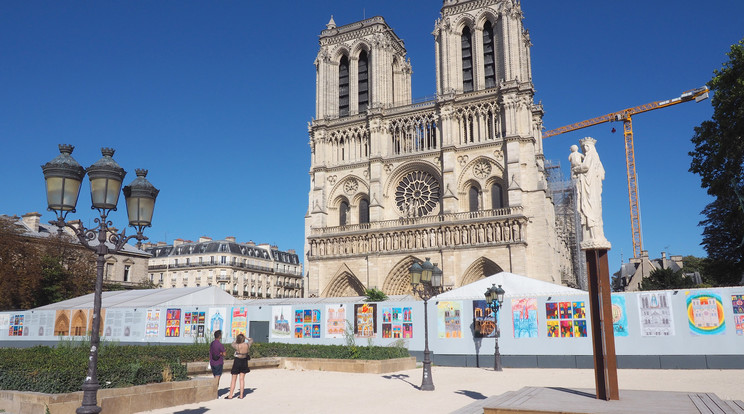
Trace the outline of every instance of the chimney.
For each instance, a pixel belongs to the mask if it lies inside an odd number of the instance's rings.
[[[166,242],[160,241],[158,243],[157,241],[157,246],[159,247],[166,246],[167,244]]]
[[[30,228],[33,233],[38,233],[40,228],[40,222],[41,214],[37,212],[31,212],[22,216],[23,223]]]
[[[249,240],[246,244],[249,246],[254,247],[256,246],[255,242],[254,242],[251,240]]]
[[[641,253],[641,257],[642,259],[645,258],[647,259],[648,257],[648,251],[646,250],[642,250]]]
[[[211,241],[212,241],[212,238],[207,236],[201,236],[198,241],[200,243]]]
[[[184,240],[180,238],[174,240],[173,245],[175,247],[184,244]]]
[[[296,254],[296,253],[295,249],[289,249],[288,248],[287,253],[292,254]]]
[[[682,269],[684,265],[683,262],[683,256],[679,255],[672,255],[671,257],[670,255],[670,260],[676,264],[681,269]]]
[[[234,243],[236,242],[236,238],[233,236],[229,236],[225,238],[226,241]]]

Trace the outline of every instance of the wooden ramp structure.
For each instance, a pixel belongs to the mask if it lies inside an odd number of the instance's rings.
[[[519,390],[477,401],[451,413],[454,414],[583,414],[587,413],[602,414],[636,413],[671,414],[744,414],[744,401],[725,401],[712,393],[698,393],[628,390],[620,390],[620,400],[607,400],[597,399],[593,389],[574,389],[555,387],[525,387]]]

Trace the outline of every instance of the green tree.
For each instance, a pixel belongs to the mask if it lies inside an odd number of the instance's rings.
[[[714,112],[711,120],[705,121],[695,128],[695,133],[692,141],[696,148],[690,153],[692,157],[690,171],[701,176],[701,184],[714,199],[703,212],[705,219],[699,223],[704,226],[703,243],[710,261],[706,267],[709,280],[718,285],[736,285],[741,281],[744,274],[744,208],[737,194],[744,194],[744,39],[733,46],[728,54],[729,59],[722,68],[714,72],[714,76],[708,85],[713,93],[712,103]]]
[[[365,300],[367,302],[378,302],[387,300],[388,298],[386,294],[380,290],[373,288],[371,289],[366,289],[365,292],[366,297]]]
[[[0,310],[11,309],[29,309],[93,292],[95,279],[95,264],[93,254],[76,243],[68,236],[54,236],[46,238],[31,237],[24,234],[22,229],[15,223],[18,218],[0,217],[0,293]]]
[[[693,288],[695,285],[694,281],[690,278],[683,276],[683,271],[674,271],[669,268],[664,269],[656,269],[651,272],[648,278],[643,279],[640,286],[640,290],[654,290],[677,289]]]

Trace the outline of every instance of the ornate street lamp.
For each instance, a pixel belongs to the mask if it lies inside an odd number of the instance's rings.
[[[119,234],[111,233],[109,229],[112,223],[106,219],[110,211],[116,211],[122,183],[126,173],[113,159],[114,149],[102,148],[102,158],[87,169],[91,190],[92,208],[98,210],[100,217],[95,219],[97,226],[91,229],[85,228],[81,222],[69,223],[65,221],[67,214],[76,211],[76,205],[82,180],[87,171],[70,156],[75,146],[67,145],[59,145],[60,155],[51,161],[42,166],[47,192],[48,210],[55,212],[57,219],[49,222],[58,226],[60,235],[64,227],[71,229],[82,245],[97,254],[97,274],[95,286],[93,319],[91,325],[91,348],[87,375],[82,388],[84,392],[81,406],[75,412],[79,414],[99,414],[102,408],[97,406],[97,392],[99,385],[97,378],[97,362],[100,339],[100,315],[105,255],[120,251],[130,239],[137,239],[138,245],[147,238],[142,233],[143,229],[150,226],[156,197],[159,191],[146,180],[147,170],[137,170],[137,178],[128,186],[124,188],[130,226],[135,227],[137,231],[136,235],[126,236],[126,229]],[[107,242],[113,245],[110,249]]]
[[[424,300],[425,344],[423,367],[423,376],[421,390],[432,391],[435,389],[432,378],[430,352],[428,345],[428,308],[427,303],[430,298],[442,292],[442,278],[443,272],[437,265],[430,262],[430,258],[426,258],[426,261],[420,264],[416,261],[410,268],[411,283],[413,291]]]
[[[500,355],[498,340],[500,336],[500,331],[498,317],[498,312],[503,303],[505,292],[500,285],[496,286],[494,283],[484,294],[487,302],[493,311],[494,312],[495,326],[495,348],[494,371],[502,371],[501,353]]]

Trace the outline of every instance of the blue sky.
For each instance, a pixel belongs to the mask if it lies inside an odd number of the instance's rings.
[[[145,233],[154,241],[234,236],[240,241],[252,240],[302,252],[307,204],[309,157],[307,125],[314,113],[315,80],[313,62],[318,49],[317,38],[332,13],[338,25],[381,14],[404,41],[413,65],[413,98],[435,94],[433,25],[442,3],[438,1],[331,1],[316,2],[254,1],[0,2],[0,140],[4,159],[0,166],[0,214],[21,214],[38,210],[49,221],[40,166],[57,155],[59,142],[76,145],[74,157],[86,167],[100,158],[100,146],[115,147],[115,158],[129,173],[124,183],[132,182],[135,168],[148,168],[150,181],[161,190],[152,227]],[[590,1],[568,2],[524,0],[522,5],[532,42],[533,80],[545,110],[544,126],[549,129],[645,103],[678,96],[685,90],[704,85],[725,60],[729,46],[744,37],[744,2],[727,0],[693,1]],[[634,129],[645,249],[655,258],[663,252],[703,255],[699,213],[711,200],[700,187],[698,177],[688,172],[693,128],[712,115],[710,101],[683,104],[634,117]],[[621,260],[632,255],[626,177],[621,124],[607,124],[544,140],[546,158],[561,163],[567,175],[569,146],[588,134],[594,137],[607,173],[604,189],[605,233],[611,242],[610,267],[615,272]],[[76,217],[92,224],[88,187],[82,190]],[[111,217],[120,229],[127,223],[123,207]]]

